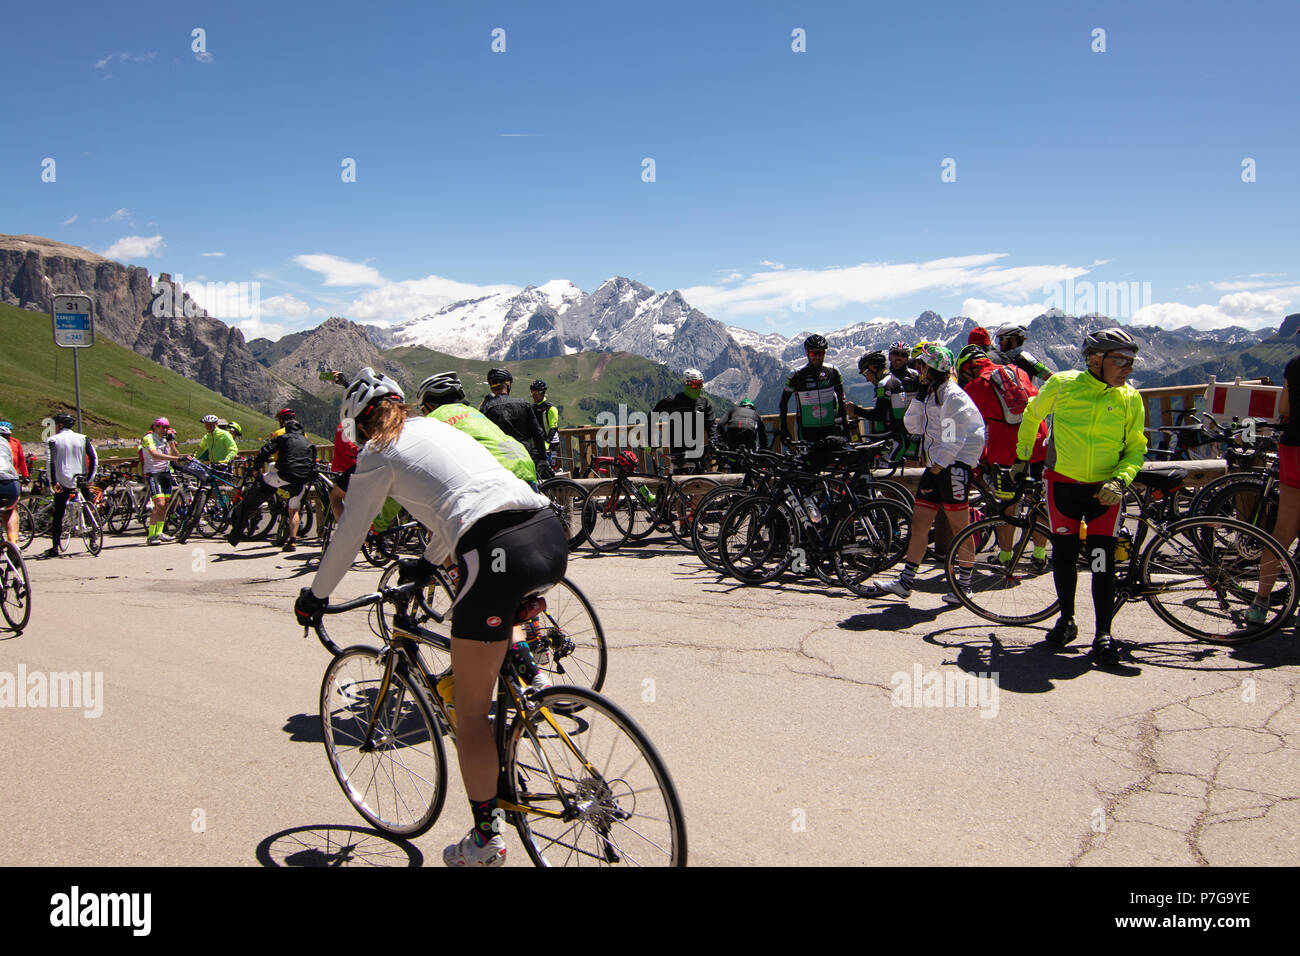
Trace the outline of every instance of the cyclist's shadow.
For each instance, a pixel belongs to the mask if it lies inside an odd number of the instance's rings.
[[[1005,645],[995,633],[975,624],[932,631],[923,638],[927,643],[958,650],[955,665],[965,672],[975,674],[993,673],[997,675],[999,689],[1014,693],[1042,693],[1053,690],[1059,681],[1072,680],[1099,668],[1093,663],[1088,642],[1057,649],[1040,642],[1026,645]],[[1108,673],[1134,677],[1141,672],[1138,668],[1122,665],[1104,668]]]

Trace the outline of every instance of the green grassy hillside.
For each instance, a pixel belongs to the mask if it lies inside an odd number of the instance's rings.
[[[128,439],[141,437],[157,416],[169,418],[181,441],[200,437],[204,430],[198,419],[209,413],[240,422],[247,440],[270,433],[276,426],[274,419],[236,403],[115,343],[100,335],[91,349],[82,349],[79,356],[83,427],[93,439]],[[0,304],[0,417],[13,422],[16,437],[25,444],[41,442],[42,420],[59,411],[76,412],[72,350],[54,346],[50,316]]]
[[[400,365],[407,373],[401,384],[413,391],[423,379],[436,372],[456,371],[465,385],[468,403],[476,406],[489,391],[485,383],[487,371],[495,366],[507,367],[515,378],[511,395],[530,400],[529,385],[538,377],[548,383],[547,399],[559,408],[561,428],[596,424],[596,416],[603,411],[617,412],[619,404],[648,412],[659,400],[676,394],[682,388],[678,376],[666,367],[632,353],[583,352],[567,356],[511,362],[466,360],[417,346],[384,351],[385,358]],[[733,405],[728,400],[709,393],[708,397],[719,417]]]

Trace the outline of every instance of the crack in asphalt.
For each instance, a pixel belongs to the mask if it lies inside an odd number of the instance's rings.
[[[1076,866],[1111,844],[1116,830],[1134,823],[1177,834],[1195,865],[1211,865],[1204,842],[1215,826],[1266,817],[1276,805],[1300,800],[1300,796],[1243,787],[1223,778],[1226,762],[1240,756],[1262,757],[1285,750],[1300,751],[1300,742],[1293,743],[1296,734],[1268,726],[1297,701],[1295,688],[1283,685],[1286,697],[1256,725],[1224,720],[1223,715],[1207,711],[1212,700],[1241,696],[1243,687],[1240,681],[1209,691],[1162,703],[1144,712],[1109,723],[1091,737],[1093,745],[1105,751],[1125,753],[1142,776],[1112,794],[1101,793],[1103,829],[1099,831],[1094,824],[1066,865]],[[1194,736],[1236,731],[1248,734],[1269,746],[1247,749],[1212,742],[1199,748],[1212,754],[1212,765],[1205,769],[1181,769],[1161,752],[1167,747],[1184,756],[1174,745]],[[1135,806],[1137,797],[1148,794],[1198,802],[1190,824],[1153,819],[1151,810],[1144,812]],[[1160,715],[1181,707],[1205,721],[1204,727],[1161,727]],[[1199,797],[1182,790],[1160,787],[1182,777],[1202,785]],[[1226,808],[1214,806],[1240,795],[1256,802]],[[1271,687],[1279,682],[1263,681]]]

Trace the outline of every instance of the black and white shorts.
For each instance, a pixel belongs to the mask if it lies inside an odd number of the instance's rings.
[[[920,479],[915,500],[917,508],[925,507],[933,510],[960,511],[968,508],[969,489],[971,478],[971,466],[958,462],[936,474],[927,467]]]

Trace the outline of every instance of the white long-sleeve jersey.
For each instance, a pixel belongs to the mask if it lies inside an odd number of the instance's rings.
[[[926,466],[937,465],[943,469],[957,462],[973,466],[978,463],[985,443],[985,424],[978,408],[962,388],[951,380],[943,384],[937,404],[933,394],[927,395],[923,401],[918,398],[909,405],[904,416],[904,426],[908,432],[923,436],[922,461]]]
[[[433,418],[408,419],[399,438],[385,450],[377,451],[369,444],[362,450],[348,488],[343,515],[317,570],[311,589],[317,597],[327,598],[349,570],[372,521],[387,497],[392,497],[432,533],[425,557],[436,564],[453,554],[458,540],[476,521],[487,515],[510,510],[534,510],[549,506],[549,501],[501,466],[486,449],[471,436]]]

